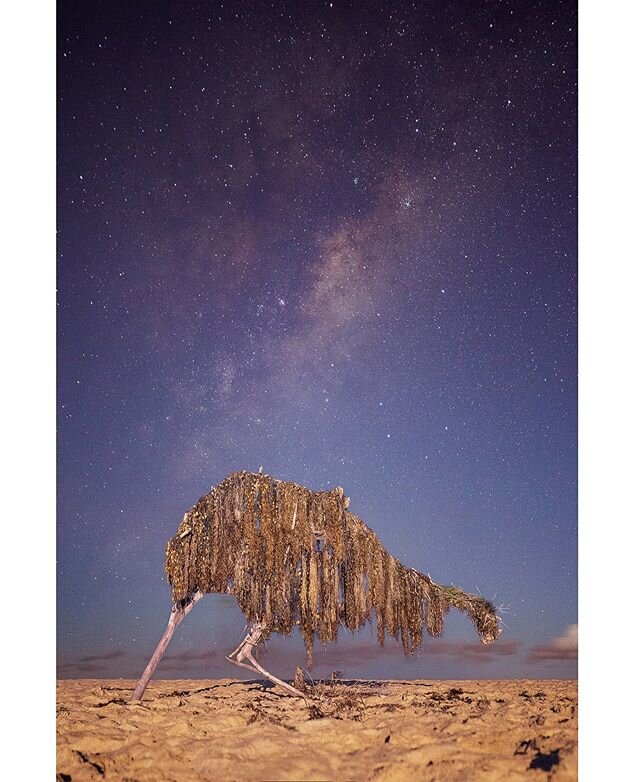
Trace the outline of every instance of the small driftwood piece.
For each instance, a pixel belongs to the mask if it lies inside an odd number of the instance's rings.
[[[289,636],[298,625],[307,649],[308,667],[312,665],[313,642],[316,635],[322,644],[336,641],[340,625],[354,631],[375,619],[379,644],[383,645],[387,634],[401,641],[406,656],[422,646],[424,627],[431,636],[442,635],[445,615],[453,607],[469,615],[483,643],[491,643],[501,633],[500,620],[493,605],[479,595],[468,593],[457,587],[439,585],[428,576],[404,565],[387,552],[373,531],[348,509],[350,501],[341,487],[320,493],[261,473],[234,472],[204,496],[184,516],[175,536],[167,543],[165,571],[172,589],[173,605],[169,623],[131,698],[139,701],[178,624],[205,593],[234,594],[251,630],[241,643],[226,659],[265,677],[291,694],[304,697],[302,691],[267,672],[257,661],[254,649],[273,632]]]

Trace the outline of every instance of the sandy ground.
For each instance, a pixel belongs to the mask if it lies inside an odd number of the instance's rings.
[[[126,703],[135,683],[124,680],[63,680],[58,683],[57,718],[58,742],[57,781],[115,780],[119,782],[180,782],[242,780],[253,782],[347,780],[462,782],[509,780],[551,780],[558,782],[577,779],[577,686],[575,681],[523,680],[495,681],[438,681],[382,682],[356,681],[316,684],[307,702],[283,694],[262,682],[225,679],[152,681],[141,704]]]

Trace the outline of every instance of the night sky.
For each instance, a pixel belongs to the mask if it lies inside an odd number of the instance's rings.
[[[310,3],[59,3],[58,78],[58,664],[60,676],[138,676],[167,621],[171,598],[163,573],[165,545],[187,508],[233,470],[258,470],[317,489],[342,485],[355,511],[404,564],[488,597],[504,608],[504,633],[493,646],[482,648],[468,619],[451,612],[443,639],[428,639],[420,655],[407,661],[392,639],[381,652],[368,626],[353,639],[346,633],[323,656],[317,644],[314,673],[407,678],[574,677],[577,615],[576,402],[576,10],[573,2],[453,2]],[[245,676],[222,659],[239,642],[245,621],[232,597],[210,596],[201,602],[177,632],[157,676]],[[297,631],[289,641],[273,637],[261,658],[274,673],[289,677],[306,656]]]

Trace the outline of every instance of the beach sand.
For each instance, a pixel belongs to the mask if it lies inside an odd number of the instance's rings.
[[[577,779],[577,682],[553,680],[459,681],[341,681],[314,685],[306,703],[260,681],[220,680],[152,681],[141,703],[127,703],[136,682],[125,680],[60,680],[57,695],[57,781],[117,780],[121,782],[181,782],[243,780],[258,782],[344,780],[463,782],[552,779],[557,782]]]

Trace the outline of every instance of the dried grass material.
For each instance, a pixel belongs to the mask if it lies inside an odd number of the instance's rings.
[[[386,551],[376,536],[360,519],[347,510],[348,502],[341,488],[318,493],[296,484],[276,480],[266,475],[241,472],[229,476],[186,513],[175,535],[167,544],[165,569],[175,602],[185,601],[197,591],[234,594],[248,622],[262,620],[270,631],[289,636],[297,623],[300,627],[311,666],[314,635],[324,644],[336,640],[340,624],[355,632],[375,616],[379,643],[383,645],[386,634],[399,638],[407,656],[422,645],[424,625],[431,636],[442,634],[445,615],[451,606],[468,614],[485,644],[495,640],[501,631],[494,606],[480,596],[434,583],[430,577],[404,566]]]

